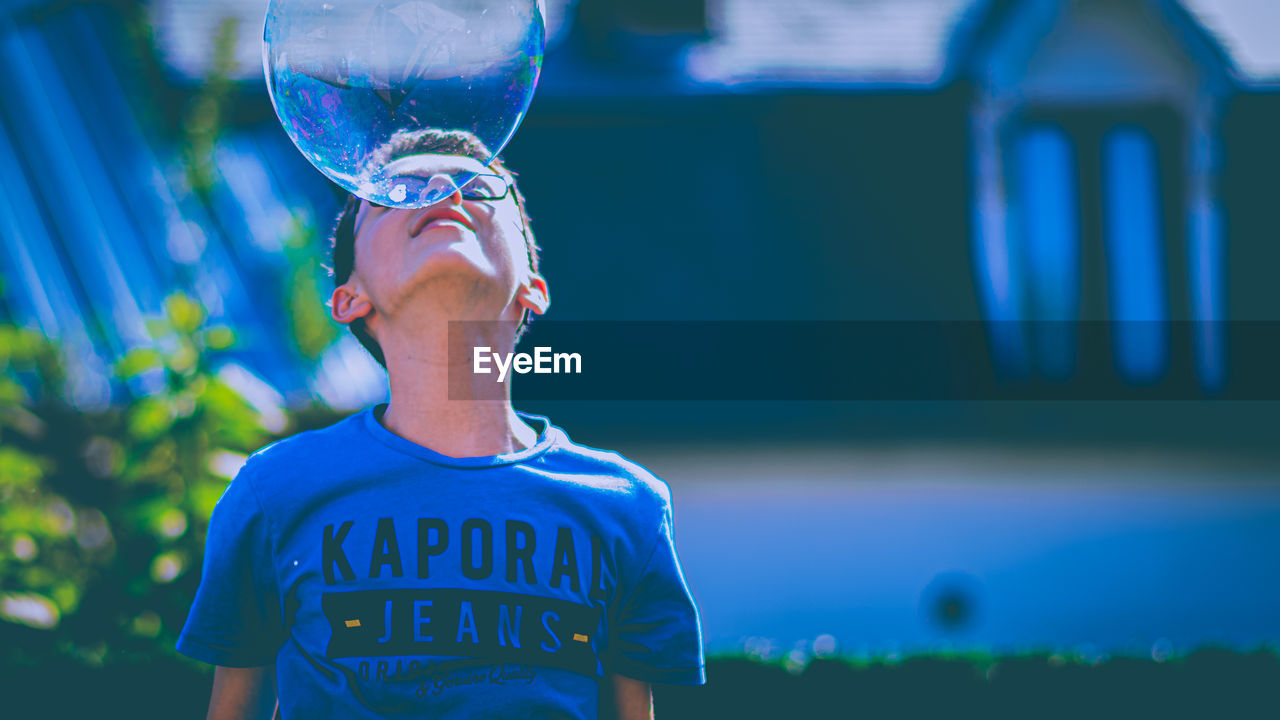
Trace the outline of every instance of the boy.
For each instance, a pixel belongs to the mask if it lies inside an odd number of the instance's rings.
[[[542,314],[550,302],[520,195],[510,174],[473,136],[457,132],[428,131],[399,136],[385,148],[391,168],[410,185],[481,173],[448,198],[421,210],[390,209],[351,198],[341,215],[334,236],[332,316],[351,330],[389,372],[390,401],[320,430],[301,433],[256,452],[229,486],[211,518],[201,585],[177,647],[184,654],[217,665],[209,718],[264,717],[276,701],[283,718],[544,718],[652,718],[650,682],[704,683],[699,620],[675,555],[669,490],[661,480],[614,453],[578,446],[545,418],[517,413],[509,398],[492,401],[493,375],[475,375],[458,347],[486,347],[509,354],[530,314]]]

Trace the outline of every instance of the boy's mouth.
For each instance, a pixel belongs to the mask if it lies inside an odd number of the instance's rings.
[[[432,224],[441,221],[450,221],[457,222],[473,232],[475,232],[474,224],[468,216],[460,211],[453,208],[428,208],[412,223],[410,230],[409,237],[416,237]]]

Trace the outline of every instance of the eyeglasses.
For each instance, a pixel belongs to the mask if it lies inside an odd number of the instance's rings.
[[[393,195],[428,205],[438,202],[460,190],[463,199],[473,201],[493,201],[505,198],[510,193],[510,183],[506,178],[500,175],[488,173],[474,173],[467,170],[450,173],[438,173],[428,177],[417,175],[403,175],[393,179]]]

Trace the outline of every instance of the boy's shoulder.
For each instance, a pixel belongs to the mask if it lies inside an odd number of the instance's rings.
[[[561,471],[570,472],[578,476],[582,482],[586,482],[605,490],[612,490],[625,493],[645,502],[650,502],[664,507],[670,503],[670,490],[668,484],[645,467],[615,451],[577,444],[564,435],[561,440],[547,457],[547,462]]]

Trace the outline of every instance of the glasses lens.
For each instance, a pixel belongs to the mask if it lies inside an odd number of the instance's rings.
[[[398,204],[403,203],[411,207],[422,207],[437,203],[458,191],[458,180],[446,174],[438,174],[430,177],[404,175],[393,178],[389,199]]]
[[[501,176],[492,174],[478,174],[464,171],[450,174],[441,173],[428,177],[416,175],[404,175],[393,178],[389,198],[396,203],[406,203],[410,206],[422,207],[439,202],[460,190],[464,198],[474,200],[492,200],[504,197],[509,189],[506,179]]]
[[[478,174],[462,188],[464,196],[476,199],[496,199],[504,196],[507,191],[507,185],[505,179],[500,176],[491,174]]]

